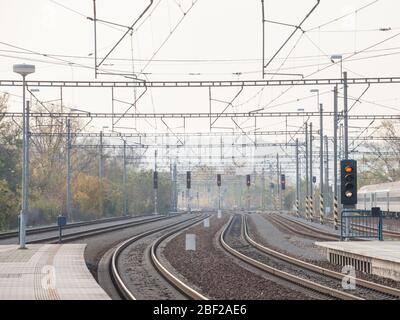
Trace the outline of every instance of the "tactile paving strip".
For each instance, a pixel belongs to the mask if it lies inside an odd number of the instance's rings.
[[[44,245],[30,245],[27,250],[19,250],[17,246],[0,246],[0,300],[96,300],[110,299],[104,291],[93,278],[86,266],[84,259],[84,250],[86,245],[82,244],[54,245],[46,244]]]

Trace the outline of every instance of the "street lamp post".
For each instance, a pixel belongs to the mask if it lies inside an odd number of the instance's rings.
[[[69,117],[67,120],[67,192],[66,197],[67,195],[66,202],[66,214],[68,219],[71,219],[71,199],[72,201],[71,192],[71,150],[72,146],[71,137],[71,122]]]
[[[323,133],[323,106],[320,102],[320,93],[319,89],[314,89],[310,91],[313,93],[317,93],[318,100],[318,104],[320,115],[320,223],[323,224],[324,222],[324,172],[324,168],[323,147],[324,142]]]
[[[19,237],[20,249],[26,249],[26,216],[28,212],[28,196],[29,188],[28,190],[29,180],[29,116],[27,108],[30,108],[26,104],[26,76],[35,72],[35,65],[18,64],[13,66],[13,71],[21,75],[23,79],[23,154],[22,177],[22,201],[20,219],[20,230]]]
[[[342,77],[343,71],[343,56],[339,54],[335,54],[331,56],[331,60],[334,64],[335,62],[335,60],[340,60],[341,75]]]

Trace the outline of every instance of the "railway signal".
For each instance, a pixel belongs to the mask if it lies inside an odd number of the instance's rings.
[[[341,163],[341,204],[348,206],[353,206],[357,204],[357,161],[353,160],[342,160]]]
[[[286,190],[286,177],[283,173],[281,176],[281,190]]]
[[[191,186],[191,171],[187,171],[186,178],[187,196],[187,206],[188,212],[190,215],[191,211],[191,196],[190,192]]]
[[[218,194],[218,218],[221,218],[221,190],[222,180],[222,176],[221,174],[217,174],[217,178]]]
[[[187,180],[186,178],[187,185],[187,189],[191,189],[191,172],[189,171],[187,171]]]
[[[247,193],[247,210],[250,211],[250,195],[251,179],[251,175],[247,175],[246,177]]]
[[[158,172],[156,171],[154,171],[153,178],[153,187],[154,189],[158,189]]]

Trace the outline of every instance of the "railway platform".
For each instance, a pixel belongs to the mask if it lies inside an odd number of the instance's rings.
[[[349,242],[316,242],[316,245],[327,250],[327,259],[333,264],[343,266],[352,266],[358,271],[359,271],[398,281],[400,281],[400,241],[353,241]]]
[[[85,244],[33,244],[27,246],[27,249],[20,250],[17,245],[0,245],[0,300],[106,300],[110,299],[104,291],[97,283],[89,271],[85,263],[84,256]]]

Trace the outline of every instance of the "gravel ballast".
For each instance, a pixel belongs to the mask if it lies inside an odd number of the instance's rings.
[[[227,254],[218,244],[218,236],[220,231],[228,221],[229,217],[225,216],[221,219],[213,218],[210,221],[210,228],[205,228],[203,224],[192,228],[171,240],[164,248],[163,254],[170,264],[176,270],[190,283],[201,289],[203,294],[212,299],[216,299],[229,300],[233,299],[252,300],[281,300],[285,299],[294,300],[310,299],[307,295],[290,287],[284,285],[277,280],[276,282],[269,279],[262,272],[255,272],[253,268],[248,268],[238,264],[236,260]],[[196,251],[185,251],[185,245],[186,234],[192,234],[196,235]]]
[[[330,263],[327,259],[325,250],[315,245],[316,240],[312,238],[307,238],[302,236],[298,236],[291,233],[286,234],[267,219],[266,219],[268,215],[262,214],[264,215],[251,215],[248,220],[249,222],[249,233],[252,238],[259,243],[277,251],[285,254],[316,265],[331,270],[341,273],[342,267]],[[392,280],[356,271],[356,276],[361,279],[400,289],[400,283]],[[277,240],[277,235],[280,240]]]

